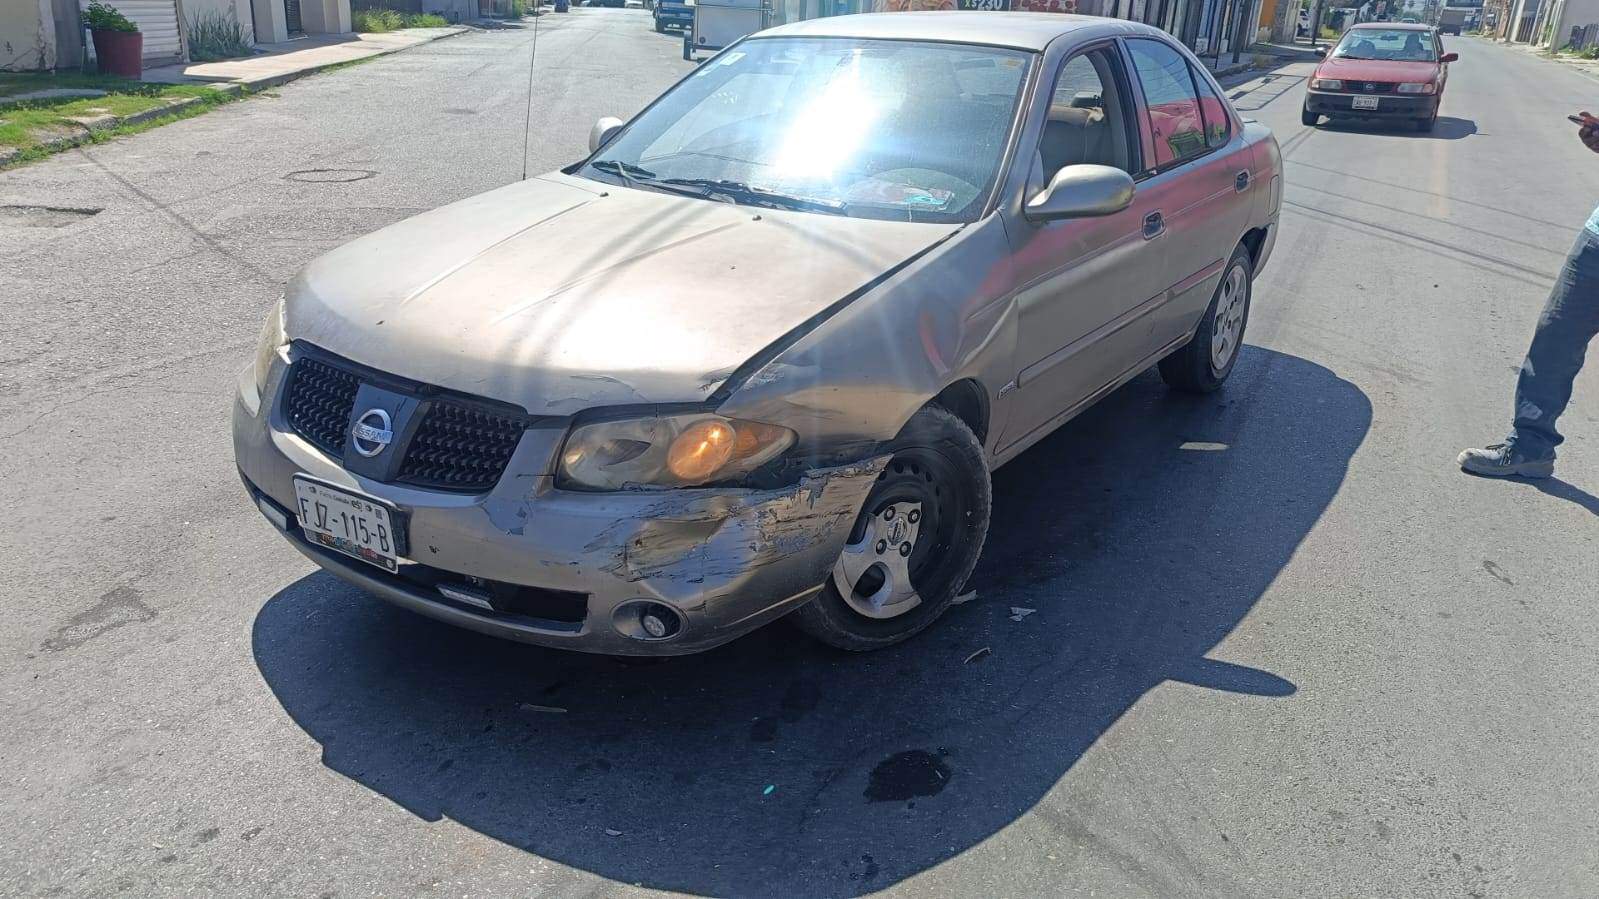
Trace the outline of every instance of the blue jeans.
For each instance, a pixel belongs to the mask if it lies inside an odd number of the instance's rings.
[[[1574,379],[1583,365],[1587,346],[1599,332],[1599,235],[1585,228],[1571,249],[1539,320],[1530,348],[1520,370],[1515,397],[1515,416],[1511,439],[1519,451],[1529,458],[1549,458],[1563,439],[1554,424],[1569,403]]]

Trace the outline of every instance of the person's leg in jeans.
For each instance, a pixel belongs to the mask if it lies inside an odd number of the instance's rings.
[[[1552,473],[1555,449],[1563,440],[1554,425],[1569,403],[1574,379],[1583,365],[1587,346],[1599,332],[1599,235],[1584,228],[1570,252],[1540,318],[1529,352],[1522,364],[1516,391],[1513,429],[1505,443],[1463,451],[1458,460],[1464,470],[1482,475],[1546,477]]]

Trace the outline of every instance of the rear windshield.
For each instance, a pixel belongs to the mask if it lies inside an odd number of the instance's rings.
[[[1347,33],[1337,46],[1333,54],[1336,58],[1431,62],[1436,61],[1435,42],[1430,32],[1411,29],[1355,29]]]

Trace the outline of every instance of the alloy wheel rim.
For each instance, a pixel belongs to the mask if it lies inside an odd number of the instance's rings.
[[[887,619],[901,616],[921,604],[921,598],[911,581],[910,562],[923,526],[923,503],[911,501],[897,501],[883,505],[865,521],[858,539],[846,544],[833,571],[833,580],[838,593],[853,610],[868,618]]]
[[[1211,337],[1211,362],[1213,370],[1219,372],[1224,371],[1236,353],[1241,337],[1247,305],[1246,301],[1247,293],[1243,267],[1236,265],[1229,269],[1222,286],[1221,294],[1218,299]]]

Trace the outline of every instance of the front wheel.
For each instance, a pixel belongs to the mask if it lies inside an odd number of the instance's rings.
[[[1204,393],[1214,391],[1225,381],[1237,361],[1248,317],[1251,295],[1252,261],[1248,248],[1240,244],[1229,260],[1211,302],[1191,340],[1158,363],[1161,376],[1168,386],[1185,392]]]
[[[1301,118],[1303,126],[1314,127],[1318,125],[1320,120],[1320,115],[1311,111],[1308,107],[1302,108],[1302,114]]]
[[[853,651],[877,649],[903,641],[928,626],[944,612],[975,567],[988,530],[991,504],[991,483],[981,443],[959,417],[936,405],[920,409],[891,446],[893,457],[868,494],[836,565],[821,593],[794,613],[793,621],[810,636],[836,648]]]
[[[666,29],[659,17],[654,18],[654,30],[658,33],[665,33]]]
[[[1417,120],[1415,124],[1418,132],[1427,133],[1432,132],[1436,124],[1437,117],[1435,113],[1433,116]]]

